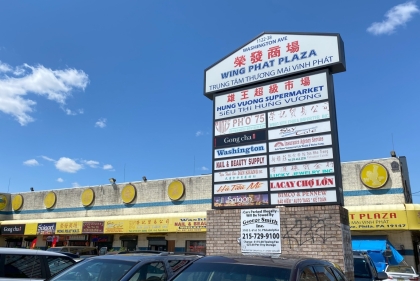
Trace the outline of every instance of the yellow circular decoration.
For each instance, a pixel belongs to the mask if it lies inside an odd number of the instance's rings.
[[[121,197],[124,203],[128,204],[132,202],[135,199],[136,195],[136,189],[133,185],[129,184],[123,188],[123,189],[121,193]]]
[[[85,206],[90,206],[93,202],[95,197],[95,193],[94,193],[93,189],[89,188],[83,191],[81,197],[81,201],[84,207]]]
[[[360,178],[363,184],[368,187],[371,188],[377,189],[382,187],[387,183],[389,176],[387,169],[382,165],[378,163],[370,163],[365,165],[362,169],[360,173]]]
[[[21,209],[23,205],[23,196],[19,194],[15,196],[12,201],[12,207],[14,211],[17,211]]]
[[[44,204],[47,209],[49,209],[51,208],[55,205],[56,201],[56,194],[53,192],[48,192],[44,198]]]
[[[0,195],[0,210],[2,210],[6,208],[7,204],[7,197],[5,195],[1,194]]]
[[[178,200],[184,195],[185,189],[184,185],[181,181],[177,180],[176,180],[172,182],[171,182],[168,187],[168,195],[171,200]]]

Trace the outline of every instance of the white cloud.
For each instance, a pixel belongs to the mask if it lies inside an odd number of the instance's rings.
[[[30,159],[28,160],[23,162],[24,165],[29,166],[38,166],[39,164],[37,160],[35,159]]]
[[[99,119],[95,124],[95,127],[99,127],[102,128],[106,127],[106,119],[104,118]]]
[[[397,27],[403,25],[407,22],[412,18],[414,14],[419,12],[418,8],[414,1],[410,1],[393,7],[385,14],[386,19],[381,22],[375,22],[366,30],[374,35],[389,34],[394,32]]]
[[[73,111],[67,108],[62,107],[63,111],[68,115],[72,115],[75,116],[73,115],[83,114],[84,112],[84,110],[82,109],[80,109]]]
[[[43,159],[51,162],[55,162],[55,160],[46,156],[41,156],[42,159],[43,157]]]
[[[72,159],[66,157],[62,157],[55,163],[55,167],[62,172],[75,173],[84,167],[83,166],[83,165],[77,163]]]
[[[103,169],[106,170],[113,170],[113,166],[109,164],[105,164],[104,166],[103,164]]]
[[[76,187],[80,187],[80,185],[76,182],[75,182],[71,184],[73,185],[71,186]]]
[[[201,170],[205,171],[210,170],[206,167],[205,166],[201,167]]]
[[[200,136],[204,135],[204,132],[200,131],[197,131],[196,134],[197,137]]]
[[[62,70],[52,70],[41,65],[31,66],[27,64],[17,67],[13,67],[7,64],[0,62],[0,111],[13,117],[23,126],[35,120],[29,114],[33,112],[36,102],[27,97],[28,94],[35,94],[56,102],[63,108],[66,103],[66,99],[71,96],[72,91],[76,89],[84,90],[89,82],[88,75],[83,71],[70,68]]]
[[[97,161],[92,160],[88,160],[88,161],[85,160],[83,161],[82,162],[92,168],[97,168],[97,165],[99,165],[99,162]]]
[[[61,178],[59,178],[58,177],[57,182],[61,182],[60,183],[65,181]]]

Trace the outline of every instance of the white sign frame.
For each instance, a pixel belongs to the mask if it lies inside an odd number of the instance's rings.
[[[266,115],[267,114],[263,113],[256,114],[238,117],[233,118],[224,120],[216,121],[214,125],[214,137],[219,136],[236,133],[250,131],[255,131],[261,129],[266,129]]]
[[[271,140],[287,138],[296,137],[301,137],[314,134],[329,132],[331,131],[331,125],[330,121],[322,121],[324,122],[319,122],[300,125],[285,127],[268,130],[268,139]]]
[[[333,154],[333,148],[321,148],[319,149],[300,151],[296,152],[292,151],[282,153],[274,154],[269,154],[269,165],[288,164],[302,162],[317,161],[322,160],[333,159],[334,155]]]
[[[266,143],[258,143],[260,144],[255,144],[240,146],[228,147],[216,149],[214,151],[214,157],[215,159],[231,157],[236,157],[240,156],[257,154],[266,153],[267,151],[267,147]]]
[[[319,147],[332,145],[332,137],[330,133],[325,135],[309,136],[308,137],[293,139],[281,140],[277,140],[269,143],[269,153],[302,149]]]
[[[320,101],[328,99],[328,93],[327,72],[323,72],[315,74],[309,75],[297,78],[274,82],[269,84],[228,93],[228,94],[219,95],[214,98],[214,113],[215,119],[219,119],[254,113],[302,104]]]
[[[267,165],[267,158],[266,154],[261,156],[255,156],[239,158],[232,159],[226,160],[218,160],[214,161],[214,171],[239,168],[245,168],[252,167],[263,166]],[[234,161],[236,162],[231,162]]]
[[[337,191],[334,189],[330,190],[321,190],[299,191],[295,191],[275,193],[270,194],[271,205],[291,205],[314,204],[318,204],[333,203],[337,202]]]
[[[245,169],[229,171],[222,171],[214,172],[213,177],[213,181],[216,182],[228,182],[242,180],[251,180],[264,179],[268,178],[267,170],[266,166],[262,168],[257,168]]]
[[[254,180],[256,181],[238,182],[232,182],[220,184],[214,184],[213,189],[213,194],[215,195],[243,193],[254,193],[267,192],[269,189],[268,185],[268,181],[264,181]]]
[[[274,166],[270,167],[270,179],[280,178],[293,177],[299,176],[310,175],[327,174],[334,173],[334,161],[327,161],[325,162],[299,164],[280,166]]]
[[[247,254],[257,253],[262,254],[281,254],[281,250],[280,213],[279,209],[274,208],[272,209],[247,209],[241,210],[241,234],[240,241],[242,253]]]

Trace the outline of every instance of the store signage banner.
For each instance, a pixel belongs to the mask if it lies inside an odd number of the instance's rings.
[[[256,194],[248,193],[250,194],[232,195],[228,195],[214,196],[213,203],[215,207],[226,208],[232,208],[256,206],[267,206],[269,203],[269,197],[268,193]]]
[[[56,224],[57,223],[39,223],[37,227],[37,235],[50,235],[55,234]]]
[[[205,232],[206,230],[206,217],[182,217],[178,218],[171,218],[171,221],[169,229],[170,232]]]
[[[104,233],[128,233],[128,221],[122,220],[106,220],[104,226]]]
[[[128,232],[131,233],[143,233],[164,232],[169,232],[170,219],[166,218],[150,218],[146,219],[128,220]]]
[[[78,221],[80,222],[60,222],[56,224],[56,233],[59,234],[81,234],[82,232],[82,222]]]
[[[275,154],[271,154],[269,160],[270,158],[270,165],[280,164],[284,164],[300,162],[316,161],[328,159],[333,159],[333,152],[332,148],[325,148],[323,149],[309,150],[298,152],[291,152]]]
[[[217,148],[235,145],[239,145],[252,143],[264,141],[267,139],[265,130],[259,130],[261,131],[257,131],[249,133],[247,132],[235,134],[227,136],[223,136],[215,137],[214,140],[214,146]]]
[[[313,204],[319,204],[335,202],[337,201],[336,194],[336,190],[313,190],[309,191],[296,191],[277,193],[271,193],[271,205],[292,205]]]
[[[241,146],[230,147],[228,148],[216,149],[214,152],[214,157],[215,159],[220,158],[232,157],[249,155],[256,154],[266,153],[267,151],[267,147],[265,143],[261,143],[263,144],[257,144]]]
[[[13,235],[18,234],[23,235],[25,232],[25,224],[18,224],[14,225],[2,225],[0,229],[2,230],[0,231],[2,235]]]
[[[243,86],[248,84],[261,82],[265,80],[320,68],[330,67],[334,73],[345,71],[345,66],[343,44],[340,36],[336,34],[327,35],[325,34],[292,34],[284,33],[280,34],[270,33],[266,33],[256,38],[236,51],[205,70],[205,94],[211,97],[210,93],[214,92],[227,90],[233,87]]]
[[[250,193],[263,192],[268,191],[268,185],[267,181],[260,181],[256,180],[258,181],[240,182],[233,183],[215,184],[214,187],[214,194],[221,194],[242,193]]]
[[[270,168],[270,178],[275,178],[290,177],[306,175],[327,174],[334,173],[334,164],[331,160],[327,162],[310,163],[302,164],[298,164],[282,166],[275,166]]]
[[[273,152],[302,149],[318,147],[331,145],[332,143],[331,135],[321,135],[301,138],[295,139],[279,140],[269,143],[269,152]]]
[[[287,109],[269,112],[268,113],[268,128],[281,126],[285,126],[293,124],[297,124],[306,122],[319,120],[331,118],[330,117],[329,105],[328,102],[323,102],[315,104],[304,105]]]
[[[308,189],[325,188],[336,187],[335,180],[335,176],[323,176],[319,177],[307,177],[290,179],[274,180],[270,181],[270,189],[273,191],[295,190],[300,189]]]
[[[253,180],[258,179],[267,178],[267,169],[265,168],[252,168],[250,169],[246,169],[230,171],[226,171],[216,172],[213,174],[213,178],[214,182],[228,181],[249,180]]]
[[[241,210],[241,249],[242,253],[277,254],[281,253],[280,217],[280,209],[247,209],[245,210]]]
[[[82,233],[91,234],[100,234],[104,233],[104,228],[105,222],[103,221],[84,221],[82,225]]]
[[[249,131],[255,131],[261,129],[266,129],[266,124],[265,113],[257,114],[246,116],[217,121],[214,124],[214,136],[217,136],[230,134]]]
[[[215,96],[215,119],[219,119],[241,115],[245,113],[253,113],[285,107],[293,106],[304,103],[315,102],[328,99],[328,90],[326,73],[317,73],[319,74],[310,75],[268,84],[241,90],[236,92],[230,92],[227,94]]]
[[[323,121],[325,122],[320,122],[301,125],[292,126],[274,129],[268,131],[268,140],[287,138],[295,137],[299,137],[326,132],[330,132],[331,128],[330,121]]]
[[[267,156],[263,155],[263,156],[248,157],[225,160],[219,160],[214,162],[214,170],[221,170],[228,169],[243,168],[260,166],[268,164],[267,163]]]
[[[398,230],[409,229],[409,223],[408,225],[407,215],[405,210],[379,210],[377,211],[367,211],[357,212],[349,211],[350,229],[353,230],[367,230],[365,231],[374,230]]]

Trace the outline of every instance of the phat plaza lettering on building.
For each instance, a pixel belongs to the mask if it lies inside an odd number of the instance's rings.
[[[379,213],[364,213],[354,214],[350,214],[350,216],[352,220],[357,219],[363,220],[365,219],[369,220],[384,219],[397,219],[397,213],[393,212],[383,212]]]

